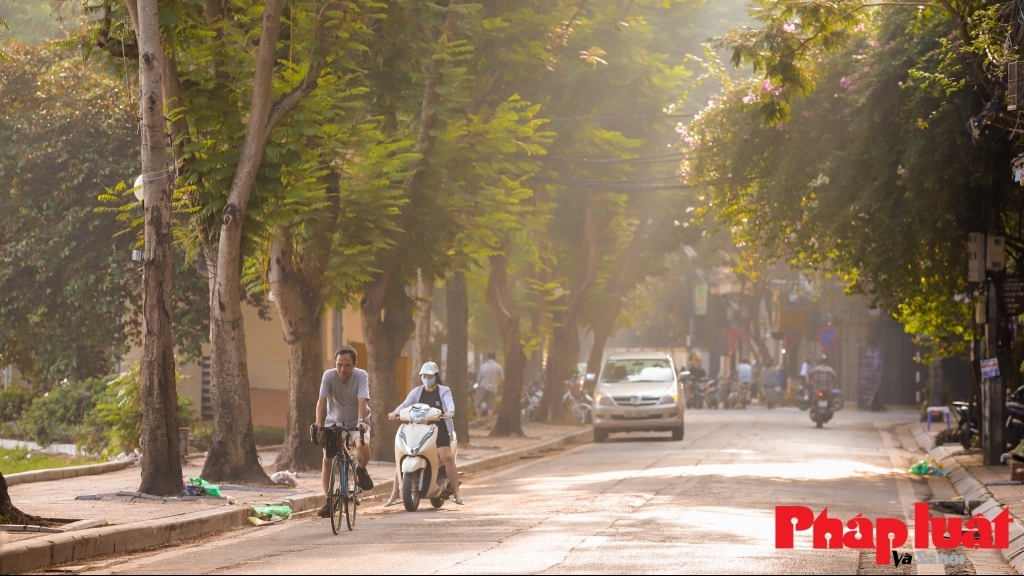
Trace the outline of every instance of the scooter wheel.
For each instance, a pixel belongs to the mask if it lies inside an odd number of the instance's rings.
[[[440,498],[432,498],[431,497],[430,502],[433,507],[433,508],[438,509],[442,507],[444,502],[444,499]]]
[[[816,421],[816,427],[819,428],[823,428],[823,422],[819,421]]]

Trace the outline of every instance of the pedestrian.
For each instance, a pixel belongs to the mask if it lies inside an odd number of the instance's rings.
[[[496,395],[505,377],[501,366],[495,359],[495,352],[491,351],[487,355],[487,359],[481,366],[478,373],[479,383],[476,396],[477,412],[481,419],[486,421],[488,427],[493,428],[496,418]]]

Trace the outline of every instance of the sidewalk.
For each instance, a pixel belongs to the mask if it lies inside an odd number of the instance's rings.
[[[102,528],[92,528],[60,534],[33,532],[7,532],[4,547],[0,554],[0,574],[22,572],[111,553],[118,553],[158,546],[171,541],[202,536],[245,525],[246,507],[270,503],[286,503],[297,513],[317,509],[325,503],[318,473],[300,474],[295,490],[284,487],[222,487],[223,499],[204,498],[188,501],[177,499],[156,500],[125,494],[136,492],[141,482],[141,469],[135,465],[118,471],[97,475],[18,484],[9,487],[12,503],[24,512],[48,518],[99,521]],[[537,453],[590,438],[590,427],[531,424],[524,425],[525,438],[491,438],[485,429],[471,429],[471,442],[459,444],[458,461],[460,473],[467,474],[507,464]],[[367,468],[376,485],[366,500],[367,505],[382,504],[391,492],[394,475],[394,464],[372,462]],[[192,455],[183,469],[184,479],[200,476],[206,455]],[[258,452],[269,473],[277,451]],[[393,439],[382,439],[390,444]]]
[[[981,453],[965,453],[959,444],[934,446],[935,436],[945,427],[932,425],[932,431],[926,431],[922,423],[911,426],[911,432],[919,446],[944,469],[951,473],[947,478],[958,494],[965,500],[976,504],[972,514],[982,514],[990,520],[1000,513],[1004,508],[1008,508],[1015,521],[1010,528],[1010,547],[1001,551],[1003,557],[1017,573],[1024,573],[1024,488],[1024,484],[1010,481],[1010,465],[983,466]]]

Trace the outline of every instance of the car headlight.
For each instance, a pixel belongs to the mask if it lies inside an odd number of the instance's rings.
[[[662,397],[658,404],[659,405],[670,405],[678,403],[678,393],[672,392]]]
[[[601,393],[597,393],[594,398],[595,404],[601,406],[613,406],[615,405],[611,398]]]

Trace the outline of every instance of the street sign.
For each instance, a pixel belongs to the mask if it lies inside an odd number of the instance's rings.
[[[1002,304],[1007,315],[1016,316],[1024,313],[1024,277],[1006,277],[1001,283],[1001,292]]]
[[[1000,373],[997,358],[987,359],[981,360],[981,370],[983,379],[992,379],[1000,377]]]
[[[823,326],[818,334],[818,343],[825,348],[832,348],[838,343],[839,335],[838,330],[833,326]]]

